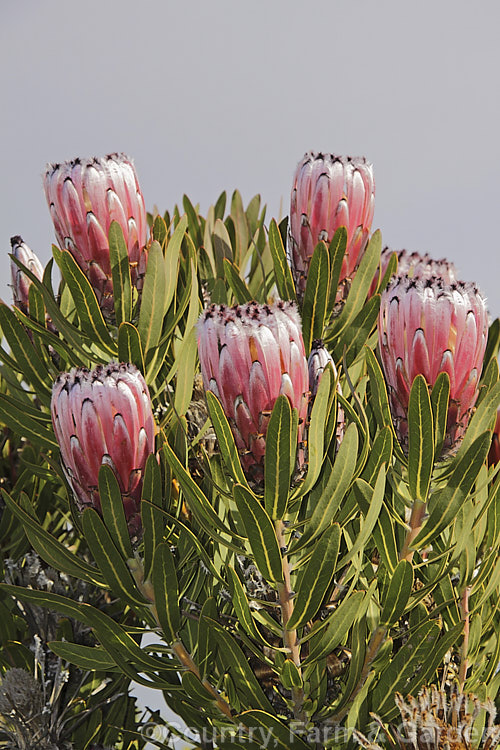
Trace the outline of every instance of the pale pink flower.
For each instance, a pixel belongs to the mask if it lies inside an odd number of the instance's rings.
[[[407,447],[407,412],[411,385],[418,374],[422,374],[430,387],[434,384],[439,373],[447,372],[450,378],[450,398],[447,422],[447,431],[443,448],[445,452],[453,451],[464,435],[478,395],[478,386],[488,333],[488,316],[484,297],[474,284],[460,282],[449,284],[440,279],[409,278],[405,276],[395,278],[382,294],[379,318],[379,348],[388,389],[393,420],[403,447]]]
[[[79,511],[91,506],[100,511],[100,500],[98,488],[98,473],[101,465],[105,464],[111,467],[118,481],[122,495],[125,513],[131,534],[136,535],[140,529],[140,503],[144,469],[147,458],[154,450],[155,429],[149,392],[142,375],[134,365],[111,363],[106,366],[98,366],[92,371],[82,368],[75,368],[58,376],[53,386],[51,408],[53,426],[60,449],[62,466],[68,482],[73,491]]]
[[[347,230],[347,247],[340,274],[337,301],[341,300],[348,290],[351,279],[367,245],[374,212],[375,188],[372,165],[363,157],[348,157],[312,152],[306,153],[296,168],[291,195],[288,243],[290,264],[299,299],[303,297],[311,258],[318,241],[330,242],[337,228],[344,226]]]
[[[42,281],[44,270],[42,265],[38,257],[23,240],[21,236],[15,236],[10,239],[13,256],[32,272],[36,278]],[[29,289],[32,283],[28,276],[11,260],[11,274],[14,305],[18,307],[23,313],[28,314]]]
[[[125,155],[114,153],[103,158],[77,159],[59,164],[48,164],[44,179],[44,188],[59,245],[69,250],[92,284],[101,308],[107,313],[112,312],[114,303],[112,285],[108,235],[110,225],[113,220],[118,222],[123,232],[128,251],[132,284],[140,288],[141,278],[145,271],[146,258],[144,253],[148,232],[145,205],[132,160]]]
[[[398,263],[396,276],[407,276],[411,278],[421,278],[428,279],[434,277],[440,278],[447,284],[455,283],[458,279],[456,269],[453,263],[445,259],[435,260],[430,257],[427,253],[423,254],[416,252],[411,253],[404,249],[396,252]],[[392,249],[385,246],[381,254],[381,273],[377,272],[371,285],[368,296],[372,297],[380,280],[384,276],[393,253]],[[384,289],[379,289],[380,294]]]
[[[250,478],[258,482],[262,480],[267,428],[273,407],[280,393],[286,395],[292,407],[297,408],[299,417],[298,440],[298,465],[301,466],[304,460],[300,446],[307,413],[308,387],[308,373],[299,315],[294,304],[281,301],[272,305],[262,305],[255,302],[232,307],[212,305],[203,313],[198,324],[198,347],[204,386],[219,398],[232,430],[244,470]]]

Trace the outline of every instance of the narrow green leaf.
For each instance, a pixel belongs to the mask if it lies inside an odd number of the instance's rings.
[[[97,646],[93,647],[70,643],[66,641],[51,641],[47,644],[51,651],[62,659],[71,663],[83,670],[111,672],[117,671],[118,669],[113,659],[111,659],[103,648]]]
[[[369,347],[365,347],[365,358],[369,375],[371,395],[371,404],[377,417],[377,421],[380,426],[388,426],[391,430],[394,440],[394,451],[398,459],[406,466],[407,460],[397,440],[392,420],[387,391],[383,374],[380,366],[374,353]]]
[[[212,238],[215,259],[217,278],[221,280],[225,280],[223,258],[227,258],[232,264],[233,260],[233,253],[231,240],[225,225],[220,219],[217,219],[215,223]]]
[[[291,450],[292,416],[289,400],[286,396],[280,395],[276,401],[270,418],[266,435],[266,444],[264,474],[265,478],[264,493],[265,509],[272,520],[282,519],[286,512],[290,486],[291,467]]]
[[[108,235],[114,302],[114,306],[117,325],[130,321],[132,313],[132,291],[129,254],[121,226],[117,221],[112,221],[110,225]]]
[[[102,585],[104,581],[98,570],[79,558],[41,526],[35,517],[22,508],[14,501],[8,493],[2,490],[2,495],[6,504],[21,522],[35,550],[48,564],[61,571],[98,586]],[[27,506],[31,504],[26,496]]]
[[[46,449],[57,450],[59,446],[56,441],[52,430],[49,431],[42,423],[25,413],[24,409],[18,406],[18,402],[5,394],[0,393],[0,422],[9,427],[14,433],[24,437],[34,444]]]
[[[382,246],[382,238],[379,230],[376,230],[373,234],[364,253],[352,282],[351,288],[348,295],[346,302],[340,315],[333,323],[332,330],[336,336],[340,335],[356,317],[364,305],[369,288],[373,280],[380,257]]]
[[[167,312],[174,297],[175,291],[177,287],[179,258],[183,240],[186,233],[188,223],[188,219],[185,214],[180,220],[176,227],[172,237],[168,240],[165,252],[164,272],[165,276],[165,287],[163,303],[163,313]]]
[[[369,299],[349,326],[349,333],[347,340],[342,338],[337,341],[336,337],[331,338],[328,336],[325,337],[325,343],[331,343],[335,345],[334,352],[334,360],[337,361],[345,360],[347,367],[351,366],[365,346],[369,342],[369,338],[375,328],[380,306],[380,295],[374,295]]]
[[[382,626],[388,628],[396,624],[403,613],[412,591],[413,583],[413,569],[411,563],[405,560],[401,560],[397,566],[391,578],[384,602],[380,620]]]
[[[389,427],[383,427],[376,436],[370,450],[368,459],[361,476],[367,483],[373,486],[378,476],[382,464],[389,466],[391,462],[393,441],[392,436],[392,432]]]
[[[256,498],[246,487],[236,484],[233,490],[233,496],[242,520],[257,567],[265,579],[270,582],[281,582],[283,578],[282,558],[274,527],[269,516]]]
[[[413,498],[426,502],[430,484],[434,462],[434,428],[432,410],[427,383],[422,375],[417,375],[412,384],[409,400],[408,415],[409,448],[408,463],[408,475],[410,492]]]
[[[50,385],[51,377],[47,370],[47,366],[42,362],[27,333],[12,310],[5,303],[0,303],[0,326],[11,350],[11,355],[15,357],[18,370],[22,373],[27,383],[35,388],[41,401],[45,404],[50,403]]]
[[[145,370],[143,354],[139,332],[135,326],[128,322],[125,322],[120,325],[118,332],[118,355],[120,362],[128,362],[134,364],[144,376]]]
[[[207,390],[206,395],[207,403],[212,424],[217,437],[222,458],[225,465],[234,480],[240,484],[247,486],[247,482],[241,466],[237,448],[227,419],[221,404],[215,395]]]
[[[263,644],[268,647],[272,648],[261,635],[255,624],[244,588],[236,572],[233,567],[228,566],[227,571],[229,575],[229,584],[232,597],[232,601],[237,619],[249,636],[256,641]]]
[[[247,658],[243,653],[233,637],[218,623],[207,617],[208,624],[215,632],[217,639],[218,650],[222,668],[225,672],[229,673],[232,678],[238,694],[242,697],[245,703],[266,710],[272,711],[271,706],[253,672]]]
[[[322,339],[328,300],[330,276],[330,266],[328,250],[324,242],[319,242],[315,249],[310,262],[307,278],[302,310],[302,327],[306,356],[310,352],[313,340]]]
[[[196,329],[193,325],[185,335],[180,350],[176,359],[177,365],[176,387],[175,391],[174,404],[175,409],[178,415],[184,415],[189,408],[192,397],[197,357],[197,346]]]
[[[154,239],[159,243],[162,249],[168,237],[168,230],[167,225],[164,218],[158,214],[154,219],[152,230],[153,241]]]
[[[175,562],[168,544],[162,543],[157,546],[155,551],[151,578],[153,583],[156,612],[165,637],[168,642],[174,642],[177,638],[177,634],[180,628],[181,620],[179,605],[179,594]]]
[[[339,227],[336,231],[328,247],[330,263],[330,273],[329,296],[327,310],[327,319],[330,317],[335,307],[340,275],[343,261],[347,245],[347,231],[346,227]]]
[[[429,505],[429,516],[423,528],[417,536],[412,546],[416,549],[427,545],[440,534],[443,529],[453,522],[460,508],[471,490],[478,475],[480,469],[486,459],[491,440],[491,434],[488,430],[476,439],[465,453],[461,449],[456,457],[453,471],[445,487],[437,491],[432,495]]]
[[[144,563],[144,579],[149,577],[153,559],[154,550],[163,537],[165,523],[161,509],[163,503],[161,473],[159,465],[155,456],[151,454],[148,458],[145,466],[141,500],[141,513],[143,529]]]
[[[241,277],[237,267],[227,258],[223,259],[224,272],[226,280],[229,285],[238,304],[243,304],[252,301],[253,297],[245,282]]]
[[[295,288],[291,272],[287,260],[284,245],[278,228],[275,220],[273,219],[270,224],[269,229],[269,246],[273,261],[276,280],[276,285],[281,299],[296,301],[296,297]]]
[[[145,600],[138,591],[129,569],[114,544],[110,534],[97,512],[92,508],[87,508],[82,515],[82,527],[88,545],[93,557],[110,588],[115,594],[122,597],[134,608],[145,606]]]
[[[212,670],[217,648],[216,635],[214,631],[209,625],[209,619],[213,620],[217,620],[218,614],[215,598],[211,595],[204,603],[201,609],[198,627],[198,645],[197,649],[198,665],[199,671],[203,678],[209,675]]]
[[[137,328],[140,336],[144,356],[147,357],[149,351],[155,348],[160,340],[165,308],[166,286],[166,265],[161,247],[157,242],[153,242],[148,252],[147,266],[142,293],[139,320]]]
[[[359,591],[343,600],[329,617],[327,623],[325,631],[319,641],[312,646],[309,654],[302,664],[304,667],[322,658],[333,651],[344,639],[359,613],[361,603],[364,597],[364,593]]]
[[[69,251],[63,250],[60,257],[60,265],[61,273],[69,288],[74,301],[82,329],[91,339],[102,346],[104,350],[115,356],[116,348],[108,331],[93,289],[89,281],[78,265]]]
[[[431,403],[433,416],[434,432],[434,449],[436,458],[440,456],[446,432],[450,386],[450,380],[447,372],[440,372],[431,390]]]
[[[124,559],[132,558],[133,554],[127,522],[125,514],[122,495],[118,482],[114,473],[110,467],[106,465],[101,465],[98,475],[98,484],[102,513],[105,524],[117,548]]]
[[[359,505],[368,503],[369,509],[361,525],[360,530],[351,549],[344,556],[338,564],[339,569],[344,566],[357,555],[359,551],[363,549],[369,538],[378,519],[383,502],[386,479],[385,468],[382,465],[374,489],[360,478],[356,479],[353,485],[353,491]],[[357,497],[360,495],[364,496],[362,501]]]
[[[457,454],[457,460],[461,458],[467,452],[474,441],[487,429],[492,429],[495,421],[497,408],[500,401],[500,381],[498,381],[481,401],[476,410],[470,422]]]
[[[325,530],[315,544],[311,558],[299,575],[296,586],[296,596],[294,600],[294,609],[286,627],[293,630],[302,626],[315,616],[323,600],[335,573],[335,568],[340,545],[341,530],[338,524],[334,524]]]

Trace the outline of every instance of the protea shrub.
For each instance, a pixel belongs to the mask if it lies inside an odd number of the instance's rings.
[[[328,244],[339,227],[344,226],[347,230],[347,247],[340,274],[337,302],[341,302],[348,292],[351,279],[367,245],[374,212],[375,188],[372,165],[363,157],[348,157],[311,151],[306,154],[296,167],[291,195],[288,242],[289,259],[299,300],[303,298],[311,258],[318,242],[323,241]]]
[[[484,297],[474,284],[461,282],[449,284],[438,278],[424,278],[395,277],[382,295],[378,326],[380,354],[388,388],[393,420],[398,437],[405,450],[408,443],[407,415],[410,391],[414,378],[421,373],[431,388],[440,372],[447,372],[450,379],[450,395],[447,420],[447,429],[443,447],[443,453],[453,453],[464,435],[478,395],[478,386],[486,344],[488,329],[488,316]]]
[[[145,249],[148,231],[145,205],[132,159],[124,154],[114,153],[103,158],[77,159],[58,164],[48,164],[44,178],[44,188],[59,244],[63,248],[69,250],[91,283],[103,312],[108,315],[113,313],[114,304],[108,234],[111,222],[116,220],[122,229],[128,251],[132,286],[140,290],[146,264]]]
[[[84,368],[75,368],[58,376],[53,386],[51,403],[52,423],[60,449],[62,466],[67,480],[73,492],[78,510],[83,511],[87,506],[101,510],[98,482],[99,468],[104,464],[110,466],[115,475],[121,490],[125,514],[131,535],[137,535],[140,530],[140,504],[144,470],[147,458],[154,450],[155,429],[149,392],[142,375],[134,365],[111,363],[106,366],[99,366],[91,371]]]
[[[24,313],[28,314],[29,289],[32,282],[26,274],[11,259],[11,272],[13,299],[14,304]],[[12,255],[32,272],[36,278],[42,281],[44,269],[38,257],[23,240],[21,236],[15,236],[10,239],[12,250]]]
[[[432,259],[428,253],[422,254],[403,249],[397,252],[397,270],[395,275],[400,276],[407,276],[410,278],[421,278],[428,279],[434,277],[441,278],[446,284],[453,284],[458,280],[456,268],[453,263],[444,258],[437,260]],[[394,251],[386,245],[381,253],[380,272],[377,272],[369,290],[369,297],[373,296],[380,281],[384,276]]]
[[[297,463],[299,469],[305,461],[301,444],[307,414],[308,392],[308,370],[298,311],[293,303],[279,301],[272,305],[252,303],[230,307],[223,305],[212,305],[203,312],[198,323],[198,349],[205,390],[214,393],[221,402],[240,454],[242,466],[249,479],[257,483],[263,480],[267,428],[273,407],[280,393],[286,395],[292,407],[297,409],[299,418]]]

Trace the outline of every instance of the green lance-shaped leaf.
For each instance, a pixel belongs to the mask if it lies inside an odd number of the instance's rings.
[[[246,487],[236,484],[233,490],[233,494],[236,505],[241,517],[255,562],[264,579],[271,582],[283,582],[282,558],[274,527],[269,516],[258,500]]]
[[[237,717],[244,726],[248,727],[251,733],[250,737],[259,738],[261,742],[260,747],[266,746],[275,750],[308,750],[311,746],[305,742],[298,734],[295,734],[291,727],[281,722],[274,714],[259,710],[248,710],[241,713]]]
[[[394,440],[394,451],[398,459],[406,466],[407,460],[396,438],[395,432],[392,420],[387,391],[383,374],[381,368],[375,355],[369,347],[365,347],[365,359],[368,371],[372,398],[371,403],[377,417],[377,421],[380,426],[388,426],[393,434]]]
[[[205,687],[200,679],[192,672],[188,670],[182,674],[182,687],[188,697],[195,703],[197,707],[202,707],[206,710],[216,703],[213,694]]]
[[[311,495],[310,505],[314,501],[312,514],[307,524],[302,538],[290,548],[290,554],[294,553],[305,546],[318,536],[329,526],[342,502],[353,479],[357,459],[358,441],[358,434],[356,425],[352,422],[347,429],[335,460],[333,468],[319,497],[315,497],[316,487]]]
[[[123,500],[118,482],[114,473],[109,466],[103,465],[99,468],[98,480],[99,494],[104,522],[111,536],[119,551],[125,559],[132,558],[133,554],[131,542],[124,510]]]
[[[142,489],[141,506],[141,514],[143,530],[144,562],[144,579],[149,578],[154,552],[163,535],[165,524],[163,513],[161,509],[163,505],[161,471],[155,456],[151,453],[146,462]]]
[[[153,242],[148,252],[147,268],[142,292],[138,328],[143,351],[146,358],[149,351],[155,348],[160,340],[165,309],[166,285],[166,263],[160,246],[157,242]]]
[[[43,560],[56,569],[80,579],[96,585],[103,585],[104,579],[97,569],[79,558],[40,525],[28,498],[23,492],[20,499],[24,507],[20,507],[6,491],[2,489],[2,495],[6,505],[20,521],[33,547]]]
[[[355,318],[363,307],[369,288],[374,276],[380,257],[382,245],[382,238],[379,230],[376,230],[373,234],[364,253],[351,285],[351,288],[341,314],[335,321],[332,327],[334,335],[339,336],[349,325]]]
[[[347,228],[342,226],[337,229],[328,247],[330,263],[330,272],[329,295],[327,310],[327,319],[330,318],[332,312],[336,304],[336,297],[338,289],[340,275],[343,261],[347,245]]]
[[[217,437],[222,458],[227,469],[234,480],[243,485],[248,486],[245,476],[242,469],[236,445],[227,419],[224,412],[221,404],[215,395],[211,392],[207,390],[206,397],[211,421]]]
[[[361,477],[369,484],[373,486],[378,476],[382,464],[390,465],[392,454],[393,441],[392,436],[392,431],[387,427],[383,427],[376,436],[371,447],[368,458]]]
[[[175,409],[178,415],[184,415],[188,409],[191,401],[193,390],[193,385],[195,374],[197,354],[196,329],[193,325],[185,334],[180,350],[176,359],[177,369],[176,384],[174,402]]]
[[[214,226],[214,231],[212,237],[217,276],[217,279],[224,280],[224,268],[223,261],[225,257],[232,262],[233,260],[233,254],[231,240],[225,224],[219,219],[217,219]]]
[[[120,362],[129,362],[135,365],[144,376],[145,370],[144,360],[140,336],[136,327],[129,322],[125,322],[120,325],[118,332],[118,355]]]
[[[404,610],[412,592],[413,582],[413,571],[412,564],[405,560],[400,561],[392,575],[386,594],[380,619],[381,626],[388,628],[397,623]]]
[[[277,288],[281,299],[296,301],[296,297],[295,288],[290,268],[288,264],[286,254],[281,235],[275,220],[273,219],[270,224],[269,229],[269,245],[273,262]]]
[[[153,240],[156,240],[160,245],[163,249],[164,244],[168,237],[168,230],[167,225],[163,217],[158,214],[154,219],[152,230],[152,234]]]
[[[303,680],[298,668],[291,659],[286,659],[283,664],[281,671],[281,682],[286,689],[291,690],[294,688],[303,688]]]
[[[120,224],[116,221],[112,221],[109,228],[108,236],[113,289],[114,307],[117,324],[130,321],[132,313],[132,290],[130,270],[130,264],[128,250]]]
[[[215,631],[221,664],[223,669],[231,675],[238,695],[248,704],[267,711],[273,710],[253,672],[251,665],[233,637],[219,623],[207,617],[207,623]]]
[[[227,258],[223,259],[224,272],[226,280],[230,287],[237,303],[242,304],[252,301],[253,297],[245,282],[241,277],[238,268]]]
[[[168,642],[174,642],[177,638],[177,634],[180,628],[181,620],[179,605],[179,593],[175,562],[169,547],[167,543],[161,543],[156,548],[153,561],[152,576],[156,610],[161,627]]]
[[[238,621],[249,636],[256,641],[270,648],[273,648],[261,635],[255,624],[244,588],[236,572],[233,567],[228,566],[227,571],[229,575],[229,584],[231,592],[234,609]]]
[[[318,478],[324,458],[325,442],[325,427],[329,414],[329,406],[332,402],[332,391],[335,387],[332,368],[328,365],[321,378],[311,413],[311,418],[308,433],[308,471],[305,480],[297,489],[292,498],[296,499],[303,496],[312,489]]]
[[[16,359],[17,370],[22,373],[27,383],[31,384],[36,390],[41,401],[46,405],[50,402],[50,377],[46,367],[37,353],[27,333],[13,311],[5,303],[0,303],[0,327],[10,347],[12,356]]]
[[[339,525],[335,524],[326,529],[316,543],[309,561],[299,575],[296,587],[296,596],[294,600],[294,610],[287,624],[289,630],[299,628],[315,616],[324,598],[335,572],[335,567],[339,550],[341,533]]]
[[[472,488],[481,468],[485,461],[491,442],[491,433],[487,431],[476,439],[465,453],[460,450],[455,460],[453,471],[445,487],[435,492],[431,497],[429,504],[429,516],[424,527],[417,536],[413,543],[412,547],[416,549],[428,544],[440,534],[442,530],[452,523]]]
[[[348,368],[352,365],[367,342],[374,329],[379,312],[380,302],[380,295],[375,295],[369,299],[349,326],[349,335],[347,339],[341,339],[325,337],[325,343],[329,344],[333,344],[334,361],[341,361],[345,356],[345,361]]]
[[[374,489],[360,478],[356,479],[353,485],[353,491],[359,506],[361,509],[368,504],[368,511],[362,522],[354,543],[351,548],[344,556],[339,563],[339,569],[345,565],[357,555],[359,551],[363,549],[368,540],[379,517],[383,503],[385,486],[386,480],[385,467],[381,467]]]
[[[417,375],[413,382],[410,393],[408,412],[409,450],[408,461],[408,475],[410,492],[413,498],[426,502],[431,479],[434,461],[434,428],[432,410],[427,383],[422,375]]]
[[[65,661],[67,661],[77,666],[81,669],[91,671],[109,671],[114,672],[119,670],[114,661],[103,648],[97,646],[93,647],[70,643],[66,641],[52,641],[47,644],[54,653]]]
[[[292,413],[288,398],[281,394],[276,401],[270,418],[266,435],[266,444],[264,472],[265,476],[264,495],[265,508],[272,520],[282,519],[286,512],[289,493],[291,472],[293,468],[291,462]]]
[[[172,236],[168,241],[165,251],[165,261],[164,265],[165,281],[165,296],[163,302],[163,312],[166,312],[170,306],[177,287],[179,258],[183,239],[186,233],[188,223],[188,219],[185,214],[178,223]]]
[[[8,427],[16,434],[21,435],[34,444],[46,449],[57,450],[59,446],[54,438],[53,431],[46,428],[43,423],[33,418],[25,412],[24,407],[16,400],[0,392],[0,422]]]
[[[430,397],[432,409],[434,429],[434,454],[437,458],[440,456],[446,432],[449,396],[450,392],[450,380],[447,372],[440,372],[432,388],[431,397]]]
[[[481,401],[474,414],[465,433],[464,437],[457,454],[457,460],[461,458],[469,449],[478,436],[488,429],[492,429],[495,422],[497,408],[500,401],[500,381],[498,381]]]
[[[330,276],[330,267],[329,254],[325,243],[320,242],[316,247],[312,256],[308,272],[302,310],[302,330],[306,355],[310,352],[313,340],[323,338],[323,331],[325,322],[328,300]]]
[[[198,626],[198,641],[197,654],[199,671],[203,678],[207,676],[212,670],[217,648],[216,638],[216,634],[213,629],[209,625],[209,619],[213,620],[217,620],[218,615],[216,602],[214,597],[209,597],[204,603],[201,609]]]
[[[138,591],[129,569],[115,545],[111,536],[98,513],[92,508],[87,508],[82,515],[82,527],[89,549],[111,590],[117,595],[122,597],[135,608],[144,606],[145,600]]]
[[[344,599],[341,603],[329,617],[328,622],[322,636],[319,641],[315,643],[306,659],[303,661],[302,665],[306,666],[322,658],[333,651],[343,640],[357,617],[364,597],[364,593],[359,591]]]
[[[94,341],[102,346],[104,350],[116,357],[116,347],[109,334],[92,286],[68,250],[62,250],[56,260],[60,267],[61,273],[69,288],[75,304],[82,330]]]

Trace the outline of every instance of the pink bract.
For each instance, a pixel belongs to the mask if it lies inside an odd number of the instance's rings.
[[[248,477],[259,483],[263,477],[266,432],[271,412],[278,396],[285,393],[292,407],[297,408],[299,417],[298,442],[300,447],[307,412],[308,390],[308,373],[299,315],[294,303],[281,302],[271,305],[261,305],[255,302],[232,307],[212,305],[203,313],[198,324],[198,347],[204,386],[219,398],[232,430],[241,458],[242,465]],[[298,466],[304,462],[303,451],[298,449]]]
[[[488,331],[488,316],[484,297],[474,284],[461,282],[447,284],[441,279],[411,279],[406,276],[395,278],[382,295],[378,326],[380,355],[388,387],[393,420],[401,443],[406,449],[408,436],[407,413],[410,389],[415,377],[421,373],[431,388],[440,372],[447,372],[450,378],[450,396],[446,435],[443,448],[445,453],[454,452],[465,432],[476,401]]]
[[[122,495],[125,513],[131,535],[137,535],[141,528],[140,505],[144,468],[149,455],[154,452],[155,429],[149,392],[143,377],[134,365],[112,363],[106,366],[99,366],[92,371],[82,368],[75,368],[58,376],[53,386],[51,408],[53,428],[60,448],[62,467],[73,492],[80,511],[88,507],[101,508],[98,487],[98,473],[102,464],[109,465],[117,478]]]
[[[118,222],[123,232],[128,251],[132,284],[139,288],[145,269],[146,259],[144,253],[148,232],[145,205],[132,159],[123,154],[114,153],[103,158],[77,159],[59,164],[48,164],[44,179],[44,188],[59,244],[63,248],[69,250],[92,284],[101,308],[107,312],[113,311],[113,298],[108,236],[110,224],[113,220]]]
[[[299,299],[303,298],[310,261],[317,243],[324,240],[328,245],[338,227],[345,226],[347,230],[347,247],[340,274],[337,302],[345,296],[351,279],[367,245],[374,212],[375,188],[372,165],[363,157],[345,157],[311,151],[306,154],[296,167],[291,194],[288,243],[290,264]]]
[[[42,281],[44,269],[38,257],[23,240],[21,236],[15,236],[10,239],[13,256],[17,259],[27,268],[31,271],[38,280]],[[32,283],[28,276],[11,260],[11,274],[14,306],[15,305],[27,315],[28,311],[29,289]]]

